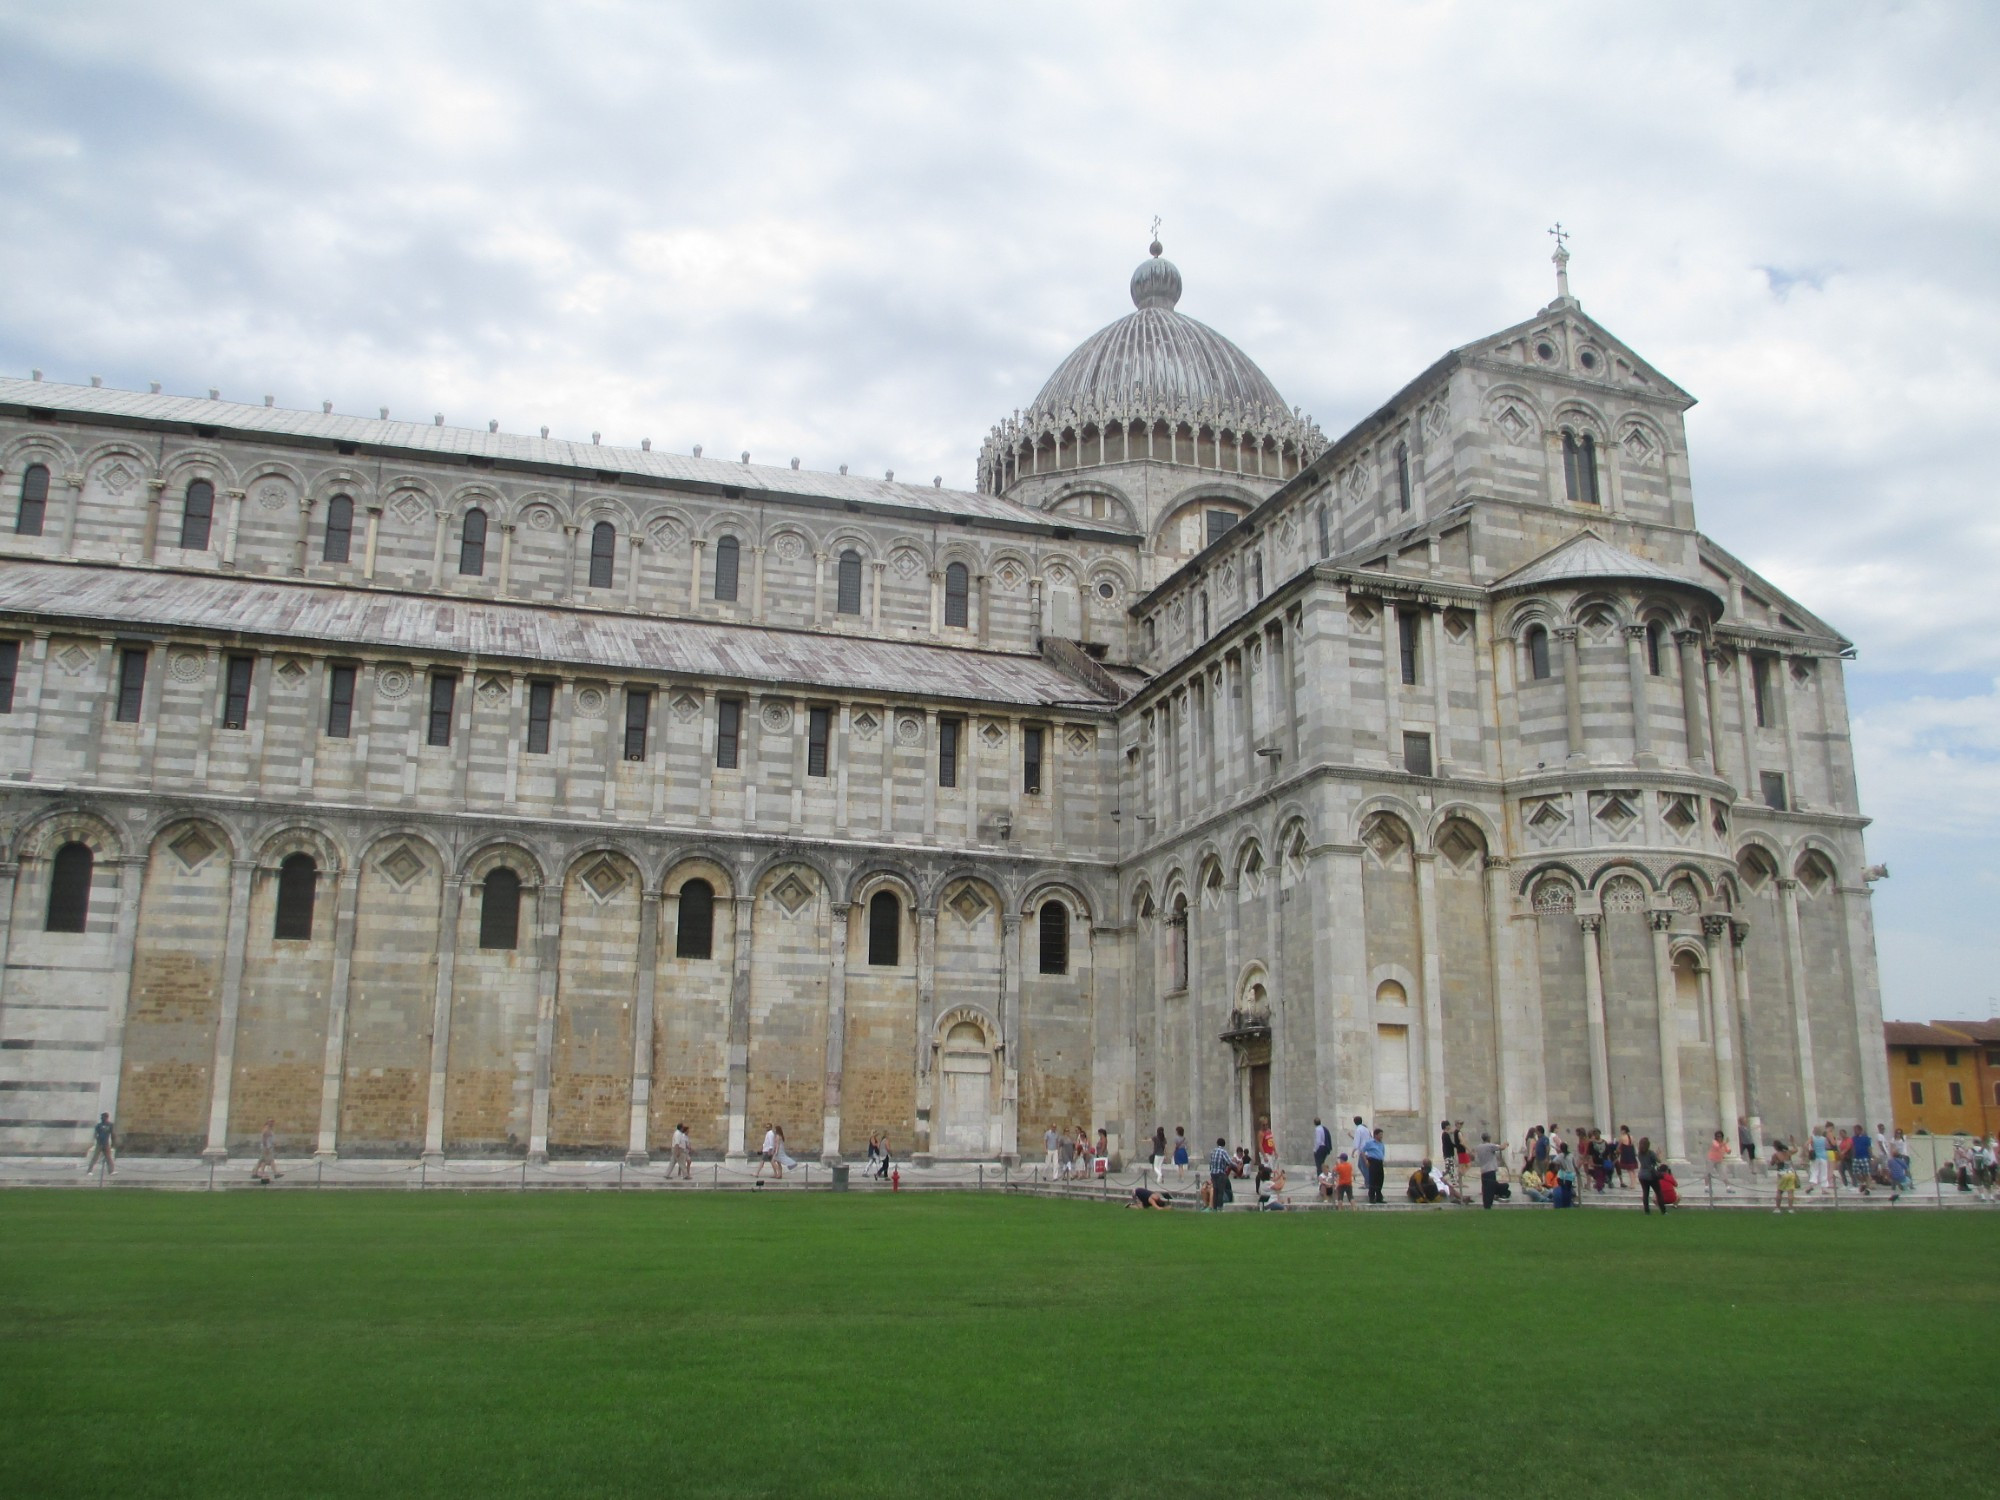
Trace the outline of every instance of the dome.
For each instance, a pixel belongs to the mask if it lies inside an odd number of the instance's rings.
[[[1280,416],[1290,410],[1270,380],[1242,351],[1215,330],[1174,310],[1182,292],[1182,276],[1155,240],[1150,257],[1132,274],[1131,293],[1136,310],[1093,335],[1064,360],[1039,393],[1030,411],[1055,414],[1064,411],[1148,412],[1162,408]]]

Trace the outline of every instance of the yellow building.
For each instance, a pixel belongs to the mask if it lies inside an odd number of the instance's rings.
[[[1990,1134],[2000,1120],[2000,1023],[1937,1023],[1887,1022],[1884,1027],[1890,1075],[1895,1127],[1913,1135]]]

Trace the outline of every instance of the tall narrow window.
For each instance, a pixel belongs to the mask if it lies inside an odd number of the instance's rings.
[[[546,754],[550,751],[553,708],[556,684],[546,681],[533,681],[529,686],[527,753]]]
[[[1069,915],[1067,907],[1061,901],[1049,900],[1042,905],[1039,915],[1039,972],[1046,975],[1063,975],[1069,972]]]
[[[1327,507],[1323,504],[1317,507],[1316,514],[1319,559],[1324,560],[1330,557],[1331,547],[1330,522]]]
[[[1404,733],[1405,770],[1412,775],[1427,778],[1433,776],[1432,739],[1428,733]]]
[[[357,669],[350,665],[334,665],[329,670],[329,690],[326,732],[329,738],[347,738],[351,736],[352,717]]]
[[[311,855],[301,852],[288,855],[279,867],[276,910],[273,932],[274,940],[308,941],[312,938],[317,876],[316,863]]]
[[[1171,988],[1177,991],[1186,990],[1189,981],[1190,961],[1188,906],[1184,896],[1177,896],[1173,913],[1170,919],[1170,966]]]
[[[1253,553],[1251,560],[1252,572],[1252,581],[1255,598],[1262,599],[1265,591],[1263,558],[1260,553]]]
[[[51,879],[45,921],[45,931],[64,933],[83,933],[86,929],[94,859],[91,849],[80,841],[63,844],[52,861]]]
[[[716,600],[733,602],[738,599],[738,584],[740,553],[740,543],[734,535],[726,535],[718,539],[715,550],[713,595]]]
[[[120,652],[118,695],[115,714],[117,722],[136,723],[141,721],[148,652],[142,648],[127,648]]]
[[[1760,773],[1760,788],[1765,805],[1774,810],[1788,810],[1785,775],[1779,772],[1764,771]]]
[[[624,757],[625,761],[644,761],[646,757],[651,697],[649,691],[628,688],[626,694]]]
[[[612,523],[601,521],[594,525],[592,532],[589,572],[589,587],[596,589],[608,589],[614,586],[616,531]]]
[[[214,485],[206,479],[197,479],[190,482],[185,491],[179,546],[185,550],[205,550],[209,545],[213,513]]]
[[[18,674],[19,656],[19,641],[0,641],[0,713],[11,713]]]
[[[1662,676],[1661,653],[1662,628],[1659,622],[1652,621],[1646,625],[1645,642],[1646,656],[1649,676]]]
[[[487,533],[487,515],[483,510],[476,507],[467,511],[462,521],[459,572],[462,576],[478,577],[483,575]]]
[[[1407,513],[1412,508],[1412,492],[1409,453],[1407,444],[1400,442],[1394,448],[1394,458],[1399,510]]]
[[[1539,624],[1530,627],[1526,635],[1526,641],[1531,677],[1536,680],[1547,680],[1551,675],[1549,639],[1547,630]]]
[[[427,744],[436,747],[450,746],[451,742],[457,681],[456,673],[441,672],[433,675],[430,680],[427,732]]]
[[[254,659],[246,656],[236,656],[228,659],[226,670],[224,704],[221,728],[241,731],[247,727],[254,666]]]
[[[15,531],[18,535],[39,536],[43,534],[50,474],[49,468],[41,464],[31,464],[24,471],[21,484]]]
[[[1913,1080],[1908,1083],[1912,1105],[1921,1106],[1924,1102],[1923,1087],[1920,1081]]]
[[[1397,612],[1397,618],[1400,652],[1400,679],[1403,684],[1414,685],[1419,682],[1419,648],[1421,616],[1417,610],[1404,609]]]
[[[1022,789],[1025,794],[1040,794],[1042,786],[1044,729],[1038,727],[1028,727],[1023,730],[1023,772]]]
[[[1198,596],[1198,612],[1200,636],[1205,640],[1210,633],[1211,625],[1209,600],[1205,591]]]
[[[690,879],[682,885],[678,900],[675,953],[678,958],[707,960],[713,956],[714,889],[706,880]]]
[[[889,891],[879,891],[870,898],[869,917],[868,963],[872,966],[897,966],[900,961],[901,908],[897,896]]]
[[[348,563],[350,558],[353,523],[353,501],[348,495],[334,495],[328,502],[325,526],[323,550],[323,561],[333,563]]]
[[[969,621],[969,569],[965,563],[955,562],[948,565],[945,571],[944,606],[944,624],[948,627],[966,628]]]
[[[955,787],[957,783],[959,744],[962,720],[954,718],[939,718],[937,782],[940,787]]]
[[[828,747],[831,710],[821,707],[809,709],[808,731],[807,775],[815,777],[824,777],[828,775]]]
[[[518,946],[519,913],[522,886],[519,875],[508,867],[500,866],[489,871],[484,879],[481,900],[479,947],[491,950],[513,950]]]
[[[1757,728],[1770,727],[1772,720],[1770,706],[1771,658],[1754,654],[1750,659],[1755,717]]]
[[[862,561],[858,552],[850,549],[840,554],[837,571],[837,611],[842,614],[859,615],[861,611],[862,589]]]
[[[1566,498],[1572,503],[1598,505],[1599,495],[1596,468],[1596,447],[1594,437],[1587,433],[1580,436],[1566,429],[1563,434],[1563,453]]]
[[[1228,533],[1236,525],[1237,517],[1227,510],[1212,509],[1206,512],[1206,544],[1211,545]]]
[[[717,717],[716,766],[722,769],[736,769],[739,763],[739,742],[743,700],[731,698],[718,699]]]

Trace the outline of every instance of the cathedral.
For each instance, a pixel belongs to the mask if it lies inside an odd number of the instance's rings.
[[[1694,399],[1582,310],[1558,245],[1556,299],[1517,325],[1449,351],[1330,441],[1233,342],[1179,310],[1183,277],[1156,242],[1130,280],[1132,310],[1087,339],[979,447],[972,489],[483,429],[45,381],[0,380],[0,1155],[78,1153],[104,1111],[131,1152],[226,1158],[272,1121],[288,1155],[649,1159],[684,1122],[700,1155],[739,1160],[775,1122],[800,1154],[840,1160],[878,1133],[916,1162],[1013,1160],[1049,1126],[1107,1131],[1114,1156],[1141,1154],[1156,1125],[1242,1141],[1267,1117],[1291,1160],[1309,1155],[1314,1117],[1382,1125],[1394,1159],[1415,1159],[1444,1118],[1514,1141],[1534,1122],[1645,1133],[1679,1159],[1742,1119],[1765,1140],[1819,1121],[1889,1118],[1869,886],[1842,674],[1852,644],[1697,529],[1683,419]]]

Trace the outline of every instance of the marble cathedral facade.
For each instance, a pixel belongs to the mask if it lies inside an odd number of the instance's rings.
[[[1888,1117],[1866,865],[1841,671],[1850,643],[1697,530],[1681,419],[1692,401],[1566,293],[1524,323],[1449,353],[1331,442],[1233,344],[1177,310],[1181,276],[1155,249],[1133,278],[1134,311],[1093,336],[982,447],[972,491],[483,431],[17,379],[0,389],[0,1153],[78,1150],[101,1109],[134,1151],[229,1154],[275,1118],[285,1150],[344,1155],[648,1155],[684,1120],[701,1153],[738,1157],[776,1120],[801,1154],[850,1155],[876,1130],[916,1158],[1010,1158],[1051,1123],[1105,1130],[1130,1155],[1158,1123],[1239,1138],[1268,1113],[1288,1154],[1308,1153],[1311,1118],[1370,1117],[1410,1156],[1445,1115],[1514,1139],[1533,1121],[1631,1126],[1683,1156],[1741,1115],[1788,1135],[1808,1119]]]

